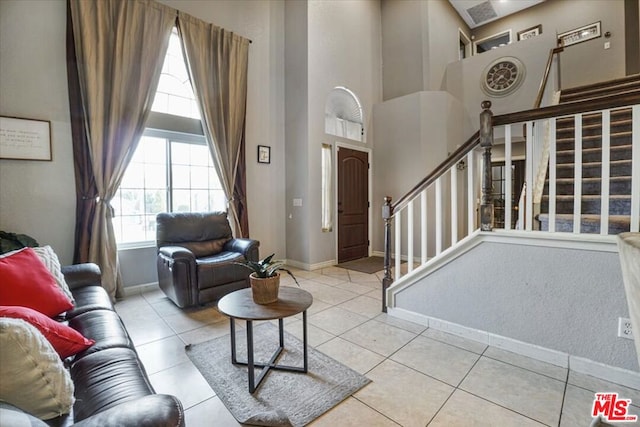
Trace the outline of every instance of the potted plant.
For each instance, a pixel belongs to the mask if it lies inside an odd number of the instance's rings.
[[[284,267],[284,262],[280,260],[273,260],[274,253],[259,261],[255,261],[247,260],[236,263],[253,271],[249,277],[251,286],[253,299],[256,304],[268,304],[278,301],[278,296],[280,275],[278,271],[283,271],[289,274],[294,280],[297,285],[300,286],[296,278],[292,272]]]

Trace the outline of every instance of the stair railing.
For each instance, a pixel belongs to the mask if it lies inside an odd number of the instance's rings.
[[[640,223],[640,96],[636,91],[631,93],[557,105],[508,114],[493,116],[490,110],[491,102],[483,101],[480,117],[481,129],[469,139],[404,196],[393,204],[390,196],[385,197],[382,211],[384,223],[384,250],[383,311],[386,311],[386,291],[393,283],[414,272],[416,262],[419,268],[436,258],[463,238],[475,232],[479,226],[485,232],[493,229],[493,211],[491,179],[491,151],[494,146],[494,131],[503,140],[505,156],[505,231],[513,232],[511,207],[513,202],[512,192],[520,196],[518,214],[520,218],[517,230],[534,231],[533,184],[537,166],[534,156],[542,148],[534,146],[535,128],[544,130],[544,126],[533,127],[536,121],[549,120],[551,131],[549,165],[549,232],[555,232],[556,154],[555,126],[557,118],[573,117],[580,129],[583,113],[602,112],[605,122],[613,109],[632,108],[632,182],[630,190],[630,231],[639,231]],[[515,144],[525,144],[525,168],[524,207],[519,189],[512,189],[512,168]],[[601,234],[608,234],[609,173],[607,153],[603,159],[602,178]],[[581,197],[581,155],[575,155],[574,234],[580,234]],[[581,133],[576,129],[576,153],[581,152]],[[609,136],[603,136],[603,151],[610,152]],[[467,174],[459,180],[458,175],[465,170]],[[459,197],[466,189],[466,198]],[[524,127],[523,135],[516,134]]]
[[[384,223],[384,270],[382,310],[386,312],[386,290],[393,282],[401,277],[401,258],[407,258],[407,274],[414,270],[414,231],[419,232],[420,248],[420,265],[425,264],[428,260],[428,251],[435,252],[436,257],[442,252],[447,244],[452,245],[458,241],[460,228],[465,236],[475,231],[477,222],[477,205],[479,182],[479,166],[480,150],[484,152],[485,168],[483,172],[481,216],[482,228],[490,230],[493,223],[493,205],[491,201],[491,146],[493,138],[491,103],[485,100],[482,104],[483,111],[480,115],[481,129],[470,138],[405,195],[393,204],[390,196],[385,197],[382,212]],[[467,191],[466,212],[461,212],[458,202],[459,186],[458,173],[466,171],[466,185]],[[394,245],[396,249],[394,262],[395,278],[392,277],[391,262],[391,239],[393,221],[395,224],[395,236]],[[428,218],[430,214],[435,217],[433,230],[435,235],[430,241],[428,234]],[[416,204],[420,210],[420,225],[414,228],[414,212]],[[407,240],[407,253],[402,255],[402,239],[403,233]],[[466,227],[462,227],[458,220],[460,216],[466,215]],[[443,197],[444,189],[449,189],[450,195],[447,201]],[[406,233],[403,232],[403,216],[406,216]],[[444,235],[445,228],[449,228],[450,235]],[[450,214],[449,221],[445,215]]]
[[[542,101],[550,73],[553,61],[554,56],[560,54],[564,49],[563,45],[552,49],[549,51],[548,59],[543,76],[540,83],[540,84],[534,104],[532,108],[536,109],[541,107]],[[557,88],[560,90],[560,87]]]

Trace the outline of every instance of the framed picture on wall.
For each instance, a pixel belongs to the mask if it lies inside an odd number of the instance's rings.
[[[264,163],[269,164],[270,162],[270,146],[268,146],[258,145],[258,163]]]
[[[50,121],[1,116],[0,119],[0,158],[6,159],[52,161]]]
[[[541,34],[542,32],[542,26],[543,25],[539,24],[535,26],[518,32],[517,35],[517,40],[519,41],[529,39]]]
[[[558,46],[567,46],[579,43],[593,39],[601,37],[601,22],[600,21],[575,29],[557,35],[558,41]]]

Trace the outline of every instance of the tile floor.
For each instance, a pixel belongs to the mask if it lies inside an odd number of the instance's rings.
[[[314,302],[309,311],[308,325],[310,345],[370,378],[372,382],[311,424],[315,427],[368,426],[535,426],[588,427],[591,421],[590,413],[594,392],[614,391],[640,405],[640,392],[565,369],[381,314],[381,274],[369,275],[333,267],[314,272],[294,270],[302,287],[313,294]],[[174,305],[158,289],[130,296],[116,304],[157,392],[173,394],[180,398],[186,410],[186,426],[239,426],[185,354],[185,344],[202,342],[229,333],[228,320],[211,305],[198,309],[181,310]],[[299,316],[285,321],[287,331],[301,337],[301,321]],[[632,406],[630,413],[640,415],[640,407]],[[283,277],[282,285],[292,284],[291,278]]]

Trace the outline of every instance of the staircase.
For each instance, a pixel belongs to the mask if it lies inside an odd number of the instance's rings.
[[[601,234],[616,234],[630,230],[631,194],[632,116],[630,107],[610,111],[609,186],[609,221],[607,233]],[[580,210],[580,233],[600,233],[601,222],[602,166],[602,113],[588,113],[582,116],[582,143],[581,158],[582,178]],[[575,148],[575,116],[556,119],[556,211],[555,232],[574,232],[574,180],[576,155]],[[596,99],[605,96],[612,96],[637,92],[640,100],[640,74],[608,82],[579,87],[563,91],[560,100],[560,104]],[[549,231],[549,172],[548,170],[538,218],[540,230]]]

